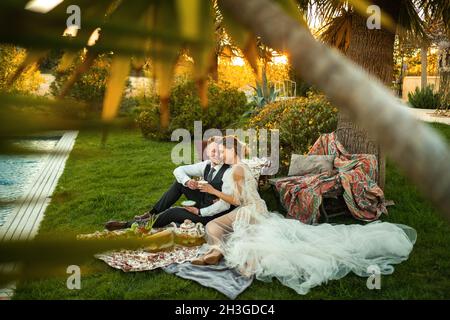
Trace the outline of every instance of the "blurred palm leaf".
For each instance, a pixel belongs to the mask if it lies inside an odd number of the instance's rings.
[[[161,242],[153,239],[143,238],[117,239],[96,239],[76,240],[74,236],[66,236],[62,238],[49,237],[28,241],[21,240],[4,242],[0,242],[0,286],[5,285],[13,281],[28,280],[57,275],[63,273],[66,267],[74,264],[79,265],[92,258],[95,254],[114,250],[127,249],[136,249],[155,245],[160,246]],[[13,268],[8,268],[8,266],[13,265]]]
[[[175,65],[182,47],[181,44],[168,43],[161,39],[157,39],[152,46],[152,51],[156,51],[163,50],[167,51],[167,59],[163,61],[163,60],[156,59],[154,69],[158,84],[158,90],[161,101],[160,104],[160,120],[161,128],[164,130],[168,128],[170,119],[169,102],[170,89],[172,84]],[[174,1],[168,1],[155,8],[153,24],[154,29],[159,31],[168,30],[175,34],[179,33],[179,27],[178,22],[177,9]]]
[[[57,72],[61,72],[62,73],[68,70],[73,63],[77,57],[77,53],[69,51],[63,54],[57,68]]]
[[[180,19],[180,34],[188,39],[196,39],[200,36],[200,32],[201,28],[200,24],[202,12],[201,11],[201,0],[176,0],[177,13]]]
[[[304,6],[300,4],[300,5],[295,2],[297,1],[291,0],[276,0],[276,1],[288,15],[295,19],[298,23],[307,28],[308,26],[304,17],[305,17],[306,13]]]
[[[117,54],[113,56],[111,66],[110,73],[107,84],[105,96],[103,103],[103,108],[102,119],[106,121],[111,121],[116,117],[121,99],[123,91],[125,87],[126,80],[129,74],[130,68],[130,61],[129,57],[125,57]]]
[[[206,40],[206,45],[202,46],[190,45],[188,47],[189,51],[193,58],[195,63],[194,66],[194,73],[197,80],[200,102],[203,108],[207,108],[207,77],[216,54],[215,35],[214,13],[214,9],[211,1],[206,1],[206,4],[197,9],[198,13],[196,24],[200,26],[200,31],[196,34],[201,38]],[[202,16],[202,20],[198,18]],[[191,18],[193,21],[195,18]]]
[[[133,1],[109,0],[100,0],[96,1],[82,0],[72,1],[70,5],[78,5],[82,10],[82,28],[78,30],[75,38],[62,36],[68,16],[65,1],[46,14],[23,10],[28,1],[22,0],[17,1],[5,0],[0,3],[0,42],[7,42],[30,49],[29,57],[12,78],[13,81],[26,66],[39,60],[49,48],[57,48],[66,50],[61,62],[59,71],[65,71],[74,59],[74,54],[87,47],[89,39],[94,31],[100,28],[100,37],[95,45],[89,47],[84,59],[68,80],[61,92],[60,98],[64,97],[79,77],[88,70],[98,55],[109,52],[133,59],[133,66],[141,67],[146,59],[154,59],[155,70],[161,102],[161,129],[167,128],[169,121],[168,99],[173,78],[174,66],[181,50],[186,47],[195,61],[195,75],[203,107],[207,106],[206,80],[215,58],[215,43],[214,34],[216,27],[214,22],[217,15],[221,14],[217,1],[185,0],[137,0]],[[224,22],[238,45],[240,46],[253,68],[257,73],[254,43],[254,37],[232,20],[225,17]],[[301,23],[305,22],[293,0],[276,0],[283,9]],[[112,115],[114,107],[108,100],[113,99],[116,105],[122,94],[111,95],[112,90],[107,90],[104,106],[112,109],[103,112]],[[117,70],[111,70],[111,75],[117,74]]]
[[[56,100],[40,97],[27,96],[16,94],[8,94],[0,92],[0,100],[2,103],[0,110],[0,153],[15,154],[27,153],[27,150],[15,146],[11,144],[11,138],[25,136],[43,132],[58,130],[74,130],[83,129],[98,130],[104,127],[106,123],[98,117],[89,115],[86,104],[69,99]],[[108,126],[112,128],[122,128],[128,126],[132,120],[123,118],[119,118],[112,121],[108,121]],[[31,154],[36,151],[29,150]]]

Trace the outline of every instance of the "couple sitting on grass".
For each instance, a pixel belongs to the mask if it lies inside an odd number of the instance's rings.
[[[105,225],[109,231],[128,227],[135,222],[145,224],[153,215],[157,215],[154,227],[163,227],[172,222],[181,223],[186,219],[205,224],[209,251],[203,255],[194,259],[192,263],[197,265],[216,264],[223,258],[226,265],[248,276],[254,275],[258,280],[269,281],[274,277],[300,294],[306,294],[311,288],[333,279],[340,279],[351,271],[360,276],[370,276],[375,266],[381,274],[389,274],[393,272],[393,264],[397,264],[407,259],[416,240],[416,231],[408,226],[378,221],[363,225],[333,225],[329,224],[307,225],[293,219],[287,219],[276,212],[269,212],[265,202],[259,195],[256,181],[249,167],[241,161],[246,152],[246,146],[234,136],[213,137],[208,140],[206,150],[209,160],[191,165],[181,166],[174,170],[176,181],[150,211],[128,222],[110,221]],[[170,207],[183,195],[196,202],[195,207]],[[200,184],[192,178],[201,175],[208,183]]]

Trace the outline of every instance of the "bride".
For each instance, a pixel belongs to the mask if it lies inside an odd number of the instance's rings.
[[[227,266],[238,269],[242,274],[249,276],[255,275],[258,280],[269,281],[274,277],[300,294],[306,294],[311,288],[331,280],[339,279],[352,272],[360,276],[369,276],[371,268],[379,268],[381,274],[390,274],[394,271],[393,264],[397,264],[407,259],[416,240],[416,232],[413,228],[403,225],[377,221],[364,225],[333,225],[329,224],[307,225],[292,219],[287,219],[274,212],[269,212],[257,189],[257,183],[248,166],[240,161],[240,155],[246,147],[235,136],[225,136],[222,141],[220,148],[225,163],[232,165],[234,185],[234,195],[227,195],[208,185],[202,186],[200,191],[212,194],[238,207],[234,210],[206,224],[207,237],[210,251],[191,262],[195,264],[217,264],[223,256]]]

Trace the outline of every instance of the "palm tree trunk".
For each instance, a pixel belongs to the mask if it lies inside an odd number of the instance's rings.
[[[216,83],[219,79],[218,72],[218,65],[219,55],[216,53],[214,56],[212,65],[211,66],[210,72],[212,80],[214,80]]]
[[[428,48],[426,44],[423,44],[421,47],[421,88],[424,89],[427,85],[427,54]]]
[[[439,74],[440,78],[439,85],[439,91],[441,98],[441,102],[439,108],[443,112],[447,112],[450,106],[450,42],[443,42],[441,45],[441,51],[439,65]]]
[[[393,78],[393,59],[395,34],[388,30],[384,29],[369,29],[367,26],[367,18],[363,17],[359,14],[354,13],[352,16],[352,26],[350,44],[345,54],[351,59],[362,67],[367,71],[381,80],[387,87],[391,86]],[[349,114],[345,110],[339,112],[337,135],[339,140],[350,153],[363,153],[376,154],[378,161],[378,177],[377,181],[380,187],[384,190],[385,180],[385,155],[378,142],[368,134],[366,128],[360,127],[351,120]],[[395,1],[384,0],[373,2],[379,5],[383,13],[390,16],[396,21],[400,7],[400,1]]]

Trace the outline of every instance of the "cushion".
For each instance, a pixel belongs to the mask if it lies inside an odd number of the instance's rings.
[[[308,174],[320,174],[320,173],[333,170],[333,166],[335,155],[306,155],[292,154],[291,159],[288,175],[291,176],[300,176]]]

